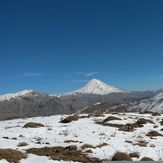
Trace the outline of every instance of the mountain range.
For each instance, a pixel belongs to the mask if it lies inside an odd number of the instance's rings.
[[[114,111],[124,112],[129,111],[147,111],[158,112],[163,113],[163,90],[154,91],[136,92],[130,92],[120,89],[114,87],[110,85],[104,83],[96,79],[93,79],[90,81],[80,89],[70,92],[54,96],[32,90],[26,90],[19,92],[11,94],[0,95],[0,120],[12,119],[17,118],[22,118],[36,116],[46,116],[56,114],[66,114],[80,112],[86,112],[105,111],[109,112]]]

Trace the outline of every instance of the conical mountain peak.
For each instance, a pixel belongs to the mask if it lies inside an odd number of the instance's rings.
[[[104,95],[112,93],[114,93],[125,92],[121,90],[110,85],[106,84],[101,81],[97,79],[93,79],[91,80],[85,85],[81,88],[77,90],[72,92],[73,93],[89,94],[95,94]]]

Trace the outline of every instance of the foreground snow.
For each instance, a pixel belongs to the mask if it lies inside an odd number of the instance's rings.
[[[78,162],[68,161],[57,161],[51,160],[47,157],[43,156],[29,155],[27,159],[24,159],[19,162],[22,163],[76,163]],[[0,160],[0,163],[8,163],[8,161],[4,160]]]
[[[143,126],[145,127],[137,128],[132,132],[127,132],[119,131],[118,128],[99,125],[94,123],[96,120],[100,121],[111,115],[109,114],[105,114],[105,117],[99,117],[83,118],[73,122],[65,124],[59,123],[61,115],[52,116],[48,117],[41,117],[3,121],[0,122],[0,149],[8,148],[17,149],[21,151],[25,151],[25,149],[35,148],[39,148],[47,146],[50,147],[59,146],[63,146],[76,145],[80,149],[83,144],[90,144],[96,148],[91,148],[92,152],[93,153],[87,154],[91,157],[96,157],[102,159],[106,159],[110,160],[115,152],[119,151],[127,153],[136,152],[140,154],[140,158],[135,158],[132,160],[140,160],[143,156],[149,157],[155,160],[163,160],[163,137],[155,137],[152,139],[146,136],[149,130],[153,130],[157,131],[163,135],[163,131],[160,131],[161,127],[159,122],[163,119],[163,115],[155,117],[148,114],[143,115],[134,113],[128,113],[124,114],[112,115],[121,118],[122,120],[109,121],[110,123],[119,124],[134,123],[138,118],[143,117],[152,120],[155,124],[148,123]],[[28,155],[28,158],[20,161],[22,163],[55,163],[60,162],[51,160],[47,157],[44,156]],[[28,122],[36,122],[44,124],[47,127],[35,128],[22,128]],[[141,141],[148,141],[147,147],[142,147],[138,145],[134,145],[125,141],[130,141],[134,142]],[[29,145],[22,147],[18,147],[17,145],[22,142],[25,142]],[[97,147],[99,144],[107,143],[108,145],[101,147]],[[73,140],[77,142],[66,143],[64,141],[66,140]],[[7,161],[1,159],[0,163],[6,163]],[[64,162],[65,161],[59,161]]]

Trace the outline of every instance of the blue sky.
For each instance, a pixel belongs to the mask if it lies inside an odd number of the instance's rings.
[[[92,78],[96,78],[115,86],[129,90],[136,90],[157,89],[163,87],[163,0],[137,0],[133,1],[129,0],[54,0],[1,0],[0,5],[0,93],[14,92],[29,88],[50,93],[66,92],[78,88]]]

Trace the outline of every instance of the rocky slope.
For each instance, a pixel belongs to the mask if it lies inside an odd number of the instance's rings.
[[[154,112],[163,113],[163,91],[161,90],[157,91],[153,91],[141,92],[133,92],[126,94],[122,94],[122,96],[120,97],[118,97],[118,93],[116,96],[113,97],[117,99],[116,100],[112,100],[111,98],[97,105],[92,105],[82,110],[82,112],[92,112],[96,111],[117,112]],[[111,103],[110,101],[111,99]]]

